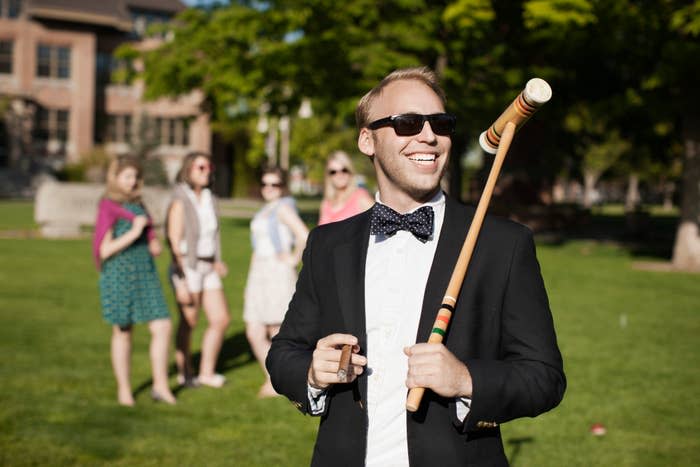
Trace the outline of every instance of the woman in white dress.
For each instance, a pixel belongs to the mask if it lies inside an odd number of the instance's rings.
[[[276,395],[265,367],[265,360],[271,344],[272,337],[277,334],[294,291],[297,277],[297,270],[309,231],[297,213],[293,199],[286,195],[285,172],[276,167],[264,170],[261,180],[261,194],[266,203],[256,214],[251,222],[251,236],[253,251],[244,296],[244,312],[243,317],[246,324],[246,335],[255,356],[266,375],[266,379],[258,394],[259,397],[268,397]]]

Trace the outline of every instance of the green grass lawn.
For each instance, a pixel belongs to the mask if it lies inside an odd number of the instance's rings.
[[[29,230],[36,227],[34,220],[34,206],[32,201],[2,201],[0,204],[0,232],[18,230]]]
[[[233,317],[218,368],[229,380],[224,388],[179,391],[177,407],[154,404],[149,398],[148,332],[144,326],[136,326],[132,364],[132,383],[138,395],[136,408],[118,408],[109,357],[110,327],[101,321],[96,275],[90,254],[89,240],[0,239],[0,382],[0,465],[190,465],[293,466],[309,464],[318,420],[302,416],[283,398],[259,401],[255,396],[264,376],[247,349],[242,318],[242,295],[250,252],[247,222],[227,219],[223,222],[224,254],[232,272],[224,281]],[[642,272],[631,269],[633,257],[620,247],[579,240],[554,246],[540,245],[538,251],[550,297],[568,379],[568,390],[560,407],[536,419],[519,420],[503,426],[504,446],[513,466],[649,466],[698,465],[700,458],[700,403],[695,392],[700,385],[700,361],[697,344],[700,333],[700,275]],[[0,203],[0,229],[32,228],[31,204]],[[603,423],[609,432],[601,438],[590,435],[589,426],[595,422]],[[195,352],[201,340],[202,322],[195,333]],[[162,257],[158,262],[163,278],[167,261]]]

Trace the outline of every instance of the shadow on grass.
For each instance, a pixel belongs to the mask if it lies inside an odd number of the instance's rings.
[[[651,216],[643,213],[633,215],[587,214],[585,221],[555,231],[541,232],[536,235],[538,242],[553,246],[564,246],[568,241],[581,240],[589,240],[599,242],[616,244],[627,250],[634,257],[650,257],[667,261],[671,259],[678,221],[678,216]]]
[[[532,437],[518,437],[507,440],[507,444],[512,447],[510,453],[508,457],[510,466],[514,466],[517,465],[517,460],[522,449],[523,445],[533,443],[535,439]]]
[[[251,363],[257,363],[252,353],[244,331],[236,334],[225,339],[219,356],[217,368],[224,374],[239,367],[247,365]],[[194,358],[198,365],[201,354],[198,352]]]
[[[217,362],[217,371],[223,374],[225,374],[239,367],[247,365],[255,361],[244,332],[240,332],[226,338],[223,343]],[[149,389],[152,384],[152,379],[148,379],[137,386],[133,392],[135,397],[145,390]],[[201,360],[201,352],[192,353],[192,358],[193,368],[198,368]],[[174,363],[170,366],[168,374],[171,376],[176,374],[177,370]],[[173,391],[175,395],[184,388],[178,386]]]
[[[92,464],[101,464],[123,458],[129,451],[129,445],[134,436],[138,436],[134,427],[134,421],[139,418],[138,413],[130,408],[121,407],[115,404],[108,407],[93,407],[93,410],[76,410],[69,414],[65,412],[63,420],[50,423],[49,436],[66,448],[71,460],[64,459],[54,464],[50,461],[29,461],[24,465],[84,465],[85,458],[91,458]],[[27,454],[30,459],[36,459],[35,455]]]

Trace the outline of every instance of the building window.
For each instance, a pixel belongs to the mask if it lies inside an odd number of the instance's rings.
[[[189,119],[181,119],[182,128],[181,131],[181,145],[184,146],[189,146],[190,143],[189,138]]]
[[[13,41],[0,41],[0,73],[10,74],[12,73],[13,57]]]
[[[5,167],[9,166],[9,150],[10,146],[9,135],[4,121],[0,120],[0,167]]]
[[[7,0],[8,7],[8,17],[11,18],[18,18],[21,10],[21,0]]]
[[[146,115],[144,115],[139,130],[139,135],[142,140],[142,143],[148,146],[157,146],[161,144],[161,135],[162,119]]]
[[[106,141],[112,143],[120,142],[125,143],[130,143],[132,139],[132,115],[124,114],[122,115],[108,115],[107,118]]]
[[[128,143],[132,142],[132,117],[129,115],[124,115],[122,120],[123,120],[123,141]]]
[[[189,125],[190,117],[180,118],[170,118],[146,116],[141,127],[140,136],[147,145],[182,146],[189,147]]]
[[[21,9],[21,0],[0,0],[0,17],[11,18],[15,18],[19,17]]]
[[[39,108],[37,115],[37,121],[35,138],[40,141],[59,141],[64,143],[68,141],[69,117],[69,110]]]
[[[55,114],[55,129],[56,139],[60,141],[68,141],[69,114],[68,110],[57,110]]]
[[[64,79],[70,78],[70,60],[71,52],[69,47],[53,46],[42,44],[37,45],[37,65],[36,74],[40,77],[46,77]]]
[[[163,131],[161,139],[162,144],[174,146],[189,146],[189,120],[186,118],[172,118],[170,119],[163,119]]]
[[[117,141],[117,116],[112,115],[108,115],[106,120],[107,120],[105,131],[105,138],[104,138],[106,142],[113,142]]]
[[[178,136],[177,131],[178,130],[177,125],[177,119],[168,119],[168,128],[167,132],[168,136],[166,144],[174,146],[177,145]]]
[[[113,69],[113,60],[111,54],[104,52],[97,52],[96,57],[96,80],[99,85],[103,85],[107,84],[111,82],[111,76]]]
[[[162,133],[163,119],[161,118],[155,118],[153,121],[153,141],[159,144],[162,140]]]
[[[131,13],[132,24],[133,24],[132,36],[140,38],[148,35],[152,37],[163,37],[162,32],[149,32],[150,26],[154,24],[165,24],[169,22],[172,16],[170,14],[144,10],[132,10]]]

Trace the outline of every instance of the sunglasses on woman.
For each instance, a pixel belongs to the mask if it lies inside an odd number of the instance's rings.
[[[395,115],[377,120],[367,125],[369,129],[374,130],[382,127],[391,126],[398,136],[412,136],[418,134],[422,131],[425,122],[428,121],[432,129],[433,133],[443,136],[450,136],[454,133],[456,125],[456,116],[445,113],[438,113],[429,115],[415,114],[405,114]]]
[[[278,182],[271,183],[261,182],[261,187],[266,187],[281,188],[282,186],[282,184]]]
[[[198,164],[194,166],[196,167],[195,168],[199,170],[200,172],[211,171],[213,170],[213,166],[210,164]]]
[[[333,176],[339,173],[345,174],[349,174],[351,173],[349,169],[347,168],[344,168],[340,169],[332,169],[328,170],[328,174],[331,176]]]

